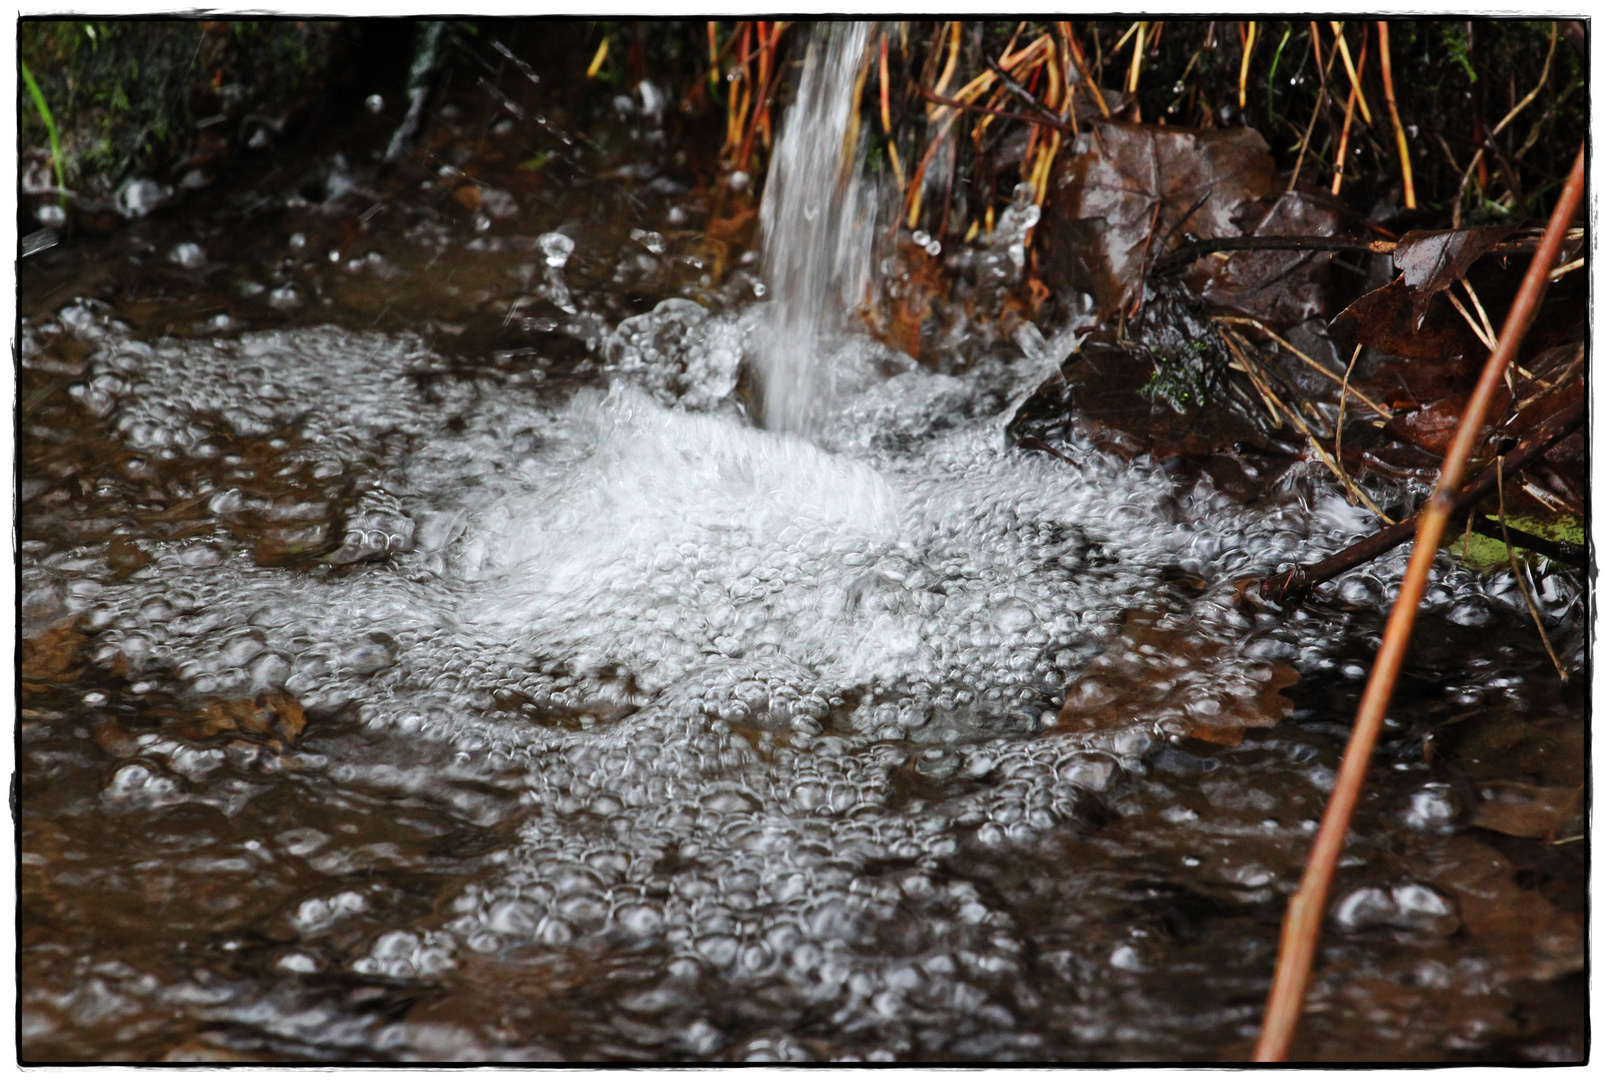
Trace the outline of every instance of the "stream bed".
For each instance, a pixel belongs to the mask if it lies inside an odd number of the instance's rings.
[[[710,188],[644,93],[568,117],[554,100],[517,118],[468,85],[452,92],[423,148],[393,170],[377,162],[400,106],[361,116],[173,209],[21,261],[18,470],[22,653],[18,758],[21,1057],[30,1061],[1242,1060],[1257,1034],[1285,901],[1297,882],[1404,559],[1400,553],[1348,575],[1302,610],[1242,613],[1233,583],[1340,548],[1372,525],[1313,473],[1246,505],[1143,459],[1125,464],[1088,449],[1075,465],[1008,447],[1003,425],[1047,372],[1011,345],[992,345],[945,374],[851,333],[824,342],[835,406],[811,438],[759,429],[747,419],[747,367],[767,326],[756,241],[710,234]],[[1557,642],[1576,678],[1559,683],[1510,574],[1477,575],[1442,560],[1339,876],[1298,1054],[1328,1060],[1581,1060],[1589,1047],[1583,934],[1588,843],[1473,826],[1481,805],[1582,786],[1588,778],[1584,644]],[[1553,615],[1585,600],[1582,581],[1552,574],[1541,601]],[[1067,688],[1118,724],[1062,727]],[[1222,716],[1241,718],[1242,742],[1195,739]]]

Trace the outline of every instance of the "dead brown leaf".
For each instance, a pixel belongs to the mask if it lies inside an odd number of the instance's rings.
[[[1405,233],[1398,242],[1393,255],[1394,264],[1408,292],[1413,319],[1419,327],[1434,295],[1449,288],[1466,275],[1472,263],[1516,230],[1516,226],[1495,227],[1437,231],[1414,231]]]
[[[1204,130],[1103,121],[1079,137],[1051,189],[1046,223],[1040,227],[1045,260],[1054,267],[1046,276],[1051,286],[1073,288],[1093,295],[1102,321],[1131,306],[1141,286],[1147,264],[1162,253],[1158,246],[1170,236],[1190,233],[1203,239],[1243,235],[1245,220],[1261,216],[1259,203],[1275,190],[1275,165],[1262,136],[1248,128]]]
[[[1402,275],[1384,287],[1365,294],[1337,315],[1329,325],[1329,334],[1345,356],[1358,344],[1371,346],[1392,355],[1409,359],[1451,363],[1471,355],[1486,356],[1487,349],[1451,305],[1435,294],[1427,298],[1424,316],[1419,317],[1416,310],[1417,292],[1408,285]]]
[[[1294,326],[1312,317],[1327,318],[1325,287],[1333,256],[1330,252],[1296,251],[1247,251],[1231,253],[1224,259],[1211,256],[1198,260],[1187,277],[1197,292],[1215,306],[1253,317],[1279,328]],[[1336,231],[1340,213],[1321,197],[1291,191],[1278,198],[1250,232],[1253,236],[1332,236]]]

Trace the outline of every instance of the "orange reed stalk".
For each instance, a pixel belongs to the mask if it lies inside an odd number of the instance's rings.
[[[1299,889],[1290,900],[1282,931],[1278,962],[1254,1059],[1260,1061],[1285,1061],[1303,1003],[1329,889],[1383,718],[1405,655],[1418,608],[1450,514],[1467,460],[1482,428],[1491,401],[1534,316],[1547,284],[1547,278],[1584,193],[1587,142],[1580,150],[1505,323],[1498,345],[1488,358],[1448,450],[1435,489],[1420,517],[1412,553],[1358,712],[1357,718]]]
[[[1071,49],[1072,60],[1079,74],[1081,83],[1087,88],[1105,119],[1110,119],[1112,114],[1102,93],[1087,67],[1084,54],[1069,22],[1065,22],[1064,32]]]
[[[1373,119],[1363,91],[1360,88],[1360,80],[1350,53],[1344,33],[1342,22],[1334,21],[1330,24],[1337,39],[1342,58],[1350,81],[1356,90],[1363,119],[1368,126],[1372,125]]]
[[[1393,84],[1388,25],[1387,21],[1379,20],[1377,24],[1385,95],[1392,119],[1400,158],[1406,209],[1416,208],[1412,168],[1406,134],[1399,115]]]
[[[1247,82],[1250,65],[1257,38],[1257,23],[1250,20],[1247,24],[1247,31],[1241,30],[1243,37],[1243,44],[1240,71],[1238,100],[1240,112],[1246,108],[1247,98]]]
[[[1358,87],[1352,86],[1346,107],[1345,118],[1337,151],[1334,161],[1334,171],[1331,192],[1335,196],[1339,195],[1345,172],[1349,138],[1355,113],[1358,91]],[[1363,32],[1363,39],[1360,57],[1357,67],[1358,73],[1363,75],[1368,58],[1367,54],[1368,44]]]
[[[707,30],[709,49],[709,83],[711,89],[716,88],[718,84],[719,52],[717,45],[717,22],[710,19],[707,23]]]

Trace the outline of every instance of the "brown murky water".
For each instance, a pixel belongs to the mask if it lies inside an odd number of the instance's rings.
[[[19,517],[22,637],[19,744],[21,1053],[24,1060],[1223,1060],[1247,1056],[1267,989],[1283,905],[1297,879],[1402,562],[1366,568],[1291,616],[1246,618],[1231,607],[1231,581],[1364,529],[1319,482],[1298,482],[1252,511],[1152,470],[1089,458],[1085,476],[1001,448],[1008,403],[1031,382],[1015,356],[981,356],[960,376],[913,372],[866,341],[844,347],[850,406],[818,448],[749,429],[737,385],[758,292],[749,216],[711,191],[701,135],[600,90],[571,100],[506,75],[523,118],[473,86],[451,91],[422,152],[388,173],[375,162],[397,118],[394,106],[115,235],[57,246],[20,262]],[[1331,1060],[1581,1060],[1589,1048],[1584,948],[1588,683],[1581,635],[1557,633],[1574,682],[1555,678],[1510,576],[1477,577],[1443,562],[1347,851],[1297,1054]],[[1287,718],[1227,746],[1187,737],[1226,707],[1267,723],[1284,711],[1263,690],[1278,664],[1298,671]],[[1051,726],[1067,684],[1123,723],[1087,735]],[[1553,617],[1584,601],[1583,581],[1557,570],[1541,584]]]

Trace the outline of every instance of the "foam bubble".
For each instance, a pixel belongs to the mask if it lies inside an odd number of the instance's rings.
[[[417,753],[417,761],[372,760],[352,747],[305,755],[338,784],[434,800],[468,823],[493,825],[520,807],[516,839],[423,923],[395,916],[351,962],[358,973],[400,979],[440,978],[470,956],[519,949],[653,949],[670,957],[626,1008],[690,1031],[709,999],[760,986],[779,1025],[829,1007],[839,1026],[907,1039],[903,1010],[919,1007],[938,1022],[1004,1029],[977,1012],[1019,978],[1020,935],[994,899],[937,873],[959,851],[1030,850],[1114,790],[1172,717],[1125,694],[1121,727],[1074,736],[1041,734],[1071,679],[1108,648],[1129,611],[1178,606],[1161,571],[1181,566],[1208,586],[1182,613],[1210,659],[1170,675],[1200,708],[1254,691],[1270,658],[1291,652],[1321,663],[1322,628],[1296,622],[1252,634],[1231,603],[1232,580],[1344,542],[1355,520],[1335,507],[1240,509],[1205,486],[1179,492],[1164,475],[1085,453],[1080,468],[1007,448],[999,425],[1031,374],[993,359],[958,378],[893,367],[881,346],[851,341],[841,349],[840,407],[814,441],[751,428],[731,403],[728,356],[715,377],[687,376],[721,347],[738,356],[741,320],[676,303],[619,326],[609,349],[619,382],[563,400],[483,375],[457,375],[415,339],[320,329],[144,346],[103,327],[87,381],[130,446],[166,446],[200,461],[224,424],[246,478],[209,499],[216,535],[144,542],[151,565],[78,591],[60,569],[28,577],[28,611],[43,619],[78,603],[97,632],[94,661],[176,681],[196,698],[290,694],[320,723],[341,708]],[[217,761],[174,745],[151,746],[110,776],[103,798],[114,809],[206,800],[228,812],[260,788],[223,789]],[[246,511],[343,528],[333,555],[311,569],[264,566],[225,527]],[[330,874],[388,865],[385,844],[354,847],[311,833],[282,839]],[[284,491],[250,511],[251,485],[292,465],[360,488],[336,509],[310,488]],[[339,893],[286,912],[310,932],[361,909]],[[785,1057],[788,1043],[756,1039],[744,1054]],[[1392,563],[1370,571],[1369,596],[1398,573]]]

